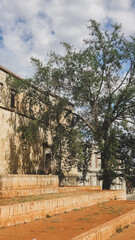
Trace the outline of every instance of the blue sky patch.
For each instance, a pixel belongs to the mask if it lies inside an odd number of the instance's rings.
[[[8,68],[12,67],[18,75],[25,71],[26,67],[24,67],[30,63],[28,59],[30,55],[34,55],[38,58],[44,59],[45,55],[52,50],[63,54],[63,49],[59,42],[69,42],[75,46],[78,49],[82,48],[83,39],[88,39],[88,30],[86,30],[86,26],[88,23],[89,18],[95,19],[97,22],[101,23],[101,29],[104,30],[106,25],[106,29],[110,32],[110,23],[122,23],[122,30],[125,34],[125,37],[134,34],[135,30],[134,26],[135,18],[135,0],[102,0],[90,1],[86,0],[82,1],[43,0],[39,1],[38,0],[32,1],[28,0],[24,5],[24,1],[19,1],[3,0],[4,4],[1,4],[0,39],[0,49],[2,49],[1,54],[1,64],[5,65]],[[44,39],[47,39],[46,44],[40,44],[40,42],[44,42]],[[16,47],[10,42],[15,42],[17,43]],[[27,60],[18,61],[20,57]],[[38,33],[42,33],[38,39]],[[25,48],[27,51],[22,48],[22,43]],[[17,45],[20,50],[21,51],[16,50]],[[87,14],[82,14],[83,11]],[[25,75],[28,76],[29,72]],[[125,67],[123,71],[125,73]],[[5,49],[3,50],[3,45]]]
[[[26,33],[22,36],[22,40],[25,42],[28,42],[33,38],[32,33]]]
[[[37,17],[42,19],[46,18],[46,14],[42,12],[38,12]]]
[[[52,30],[51,34],[54,35],[55,35],[55,32]]]
[[[112,24],[114,24],[112,18],[107,18],[107,20],[105,24],[105,29],[109,29],[108,30],[112,27]]]
[[[26,24],[26,22],[23,18],[19,18],[16,20],[16,24],[21,23],[22,24]]]
[[[4,46],[3,39],[3,35],[2,37],[3,33],[3,32],[1,28],[0,29],[0,48],[3,48]]]
[[[131,7],[135,7],[135,1],[133,0],[132,0]]]

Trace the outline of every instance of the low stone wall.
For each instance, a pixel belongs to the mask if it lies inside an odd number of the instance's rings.
[[[52,193],[66,192],[70,191],[74,191],[79,190],[77,191],[84,190],[101,190],[101,187],[99,186],[88,186],[82,187],[84,186],[70,187],[58,187],[58,176],[52,175],[0,175],[0,198],[6,198],[10,197],[12,198],[18,196],[23,196],[38,195]]]
[[[0,191],[0,198],[10,198],[22,196],[39,195],[41,195],[53,193],[62,193],[66,192],[81,191],[97,191],[101,190],[101,187],[99,186],[95,186],[73,187],[42,187],[34,186],[34,188],[30,187],[29,189],[22,189],[8,190],[4,190]]]
[[[1,176],[0,174],[0,190],[10,190],[23,189],[27,189],[41,187],[45,187],[49,186],[54,187],[58,187],[58,176],[54,175],[28,175],[12,174],[6,175],[2,174]]]
[[[129,225],[134,221],[135,221],[135,210],[131,210],[131,211],[108,222],[90,230],[71,239],[74,240],[107,240],[120,229],[123,229]]]
[[[125,191],[120,190],[122,191],[101,191],[91,192],[87,194],[83,195],[83,191],[81,195],[76,195],[71,197],[67,197],[54,199],[38,201],[21,203],[17,204],[0,206],[0,227],[8,226],[26,222],[33,221],[32,220],[46,217],[46,214],[52,215],[60,213],[62,213],[65,211],[70,211],[76,208],[86,207],[99,203],[111,200],[112,199],[124,200],[126,199],[126,195]]]

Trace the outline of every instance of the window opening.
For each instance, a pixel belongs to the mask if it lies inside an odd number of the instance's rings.
[[[0,82],[0,103],[2,101],[3,89],[3,83]]]
[[[15,105],[15,100],[16,92],[13,90],[11,90],[11,107],[15,107],[13,108],[17,107]]]
[[[95,165],[97,169],[98,167],[98,157],[96,153],[95,154]]]
[[[51,174],[51,155],[50,150],[48,146],[48,144],[44,143],[43,144],[43,154],[44,168],[44,173],[47,175]]]

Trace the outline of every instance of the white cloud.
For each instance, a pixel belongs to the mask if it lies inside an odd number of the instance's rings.
[[[118,9],[122,10],[126,10],[130,9],[132,2],[132,0],[110,0],[109,2],[110,8],[115,8],[117,10]]]
[[[47,54],[51,49],[61,53],[63,50],[60,42],[66,41],[74,44],[77,48],[81,47],[84,38],[88,37],[88,32],[86,27],[90,18],[97,20],[99,22],[104,23],[109,17],[115,22],[122,23],[123,30],[127,35],[135,32],[134,24],[135,20],[135,7],[131,0],[65,0],[2,0],[0,2],[0,52],[1,56],[0,60],[0,64],[10,69],[23,77],[27,76],[31,73],[30,62],[30,57],[34,56],[43,60],[46,60]]]

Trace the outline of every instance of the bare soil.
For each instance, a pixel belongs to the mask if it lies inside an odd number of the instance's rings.
[[[78,235],[100,225],[121,215],[131,210],[135,209],[135,201],[119,201],[113,200],[115,201],[111,201],[94,205],[90,207],[79,209],[74,209],[73,211],[55,215],[51,217],[49,216],[41,220],[36,220],[29,223],[20,224],[15,226],[3,228],[0,229],[0,240],[57,240],[69,240]]]

